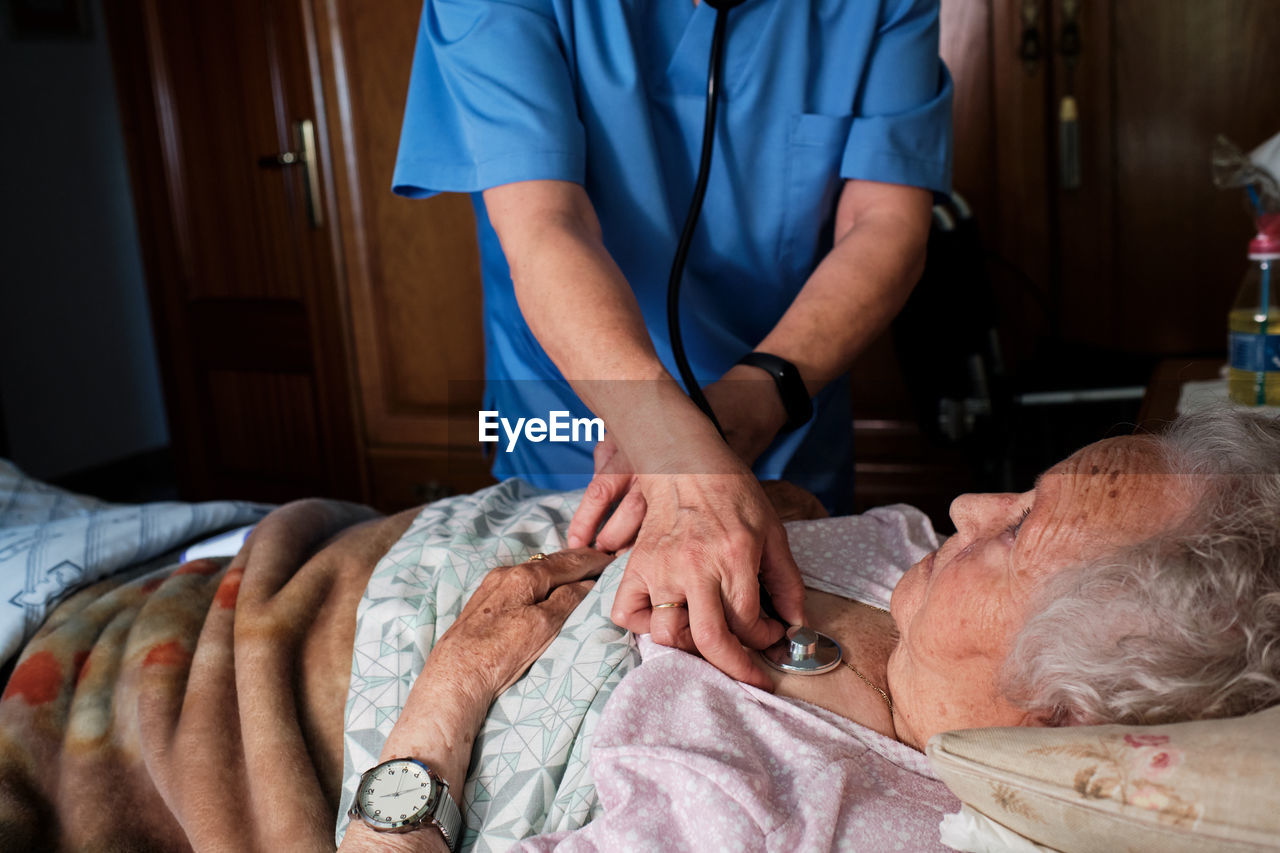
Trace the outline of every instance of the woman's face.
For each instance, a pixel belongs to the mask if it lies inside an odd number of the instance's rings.
[[[908,570],[894,591],[890,609],[901,636],[887,667],[897,731],[902,740],[921,749],[932,734],[949,729],[1039,724],[998,696],[997,676],[1015,634],[1025,620],[1027,603],[1041,581],[1055,571],[1097,557],[1111,549],[1142,541],[1181,518],[1191,504],[1180,479],[1167,473],[1150,438],[1126,437],[1102,441],[1084,448],[1040,477],[1033,490],[1022,494],[970,494],[955,499],[949,511],[958,532],[939,549]]]

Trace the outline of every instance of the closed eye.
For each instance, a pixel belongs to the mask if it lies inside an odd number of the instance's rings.
[[[1006,533],[1015,540],[1021,527],[1031,512],[1031,507],[1024,508],[1018,520],[1010,524],[1006,529]]]

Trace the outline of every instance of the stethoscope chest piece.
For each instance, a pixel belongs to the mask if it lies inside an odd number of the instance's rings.
[[[807,675],[821,674],[832,670],[841,663],[842,651],[838,643],[827,635],[805,626],[792,626],[787,629],[784,638],[764,651],[763,656],[768,664],[781,671]]]

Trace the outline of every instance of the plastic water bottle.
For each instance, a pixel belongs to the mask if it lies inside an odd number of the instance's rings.
[[[1236,402],[1252,406],[1267,405],[1280,407],[1280,278],[1275,273],[1280,261],[1280,214],[1269,214],[1259,218],[1259,232],[1250,243],[1248,256],[1250,265],[1228,316],[1229,357],[1228,386],[1230,398]]]

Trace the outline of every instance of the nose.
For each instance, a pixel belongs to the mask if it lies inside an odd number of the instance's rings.
[[[952,501],[949,510],[950,517],[958,533],[977,530],[992,524],[1005,523],[1009,510],[1009,505],[1020,496],[1015,493],[971,493],[960,495]]]

